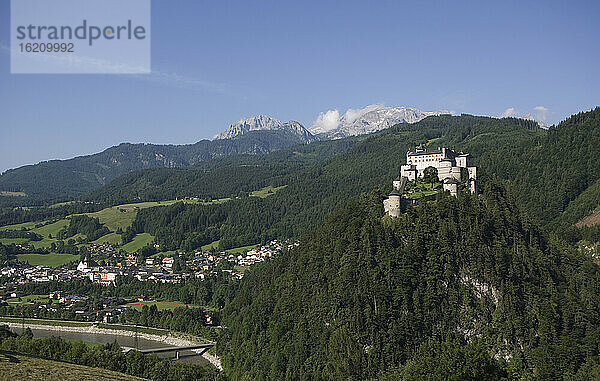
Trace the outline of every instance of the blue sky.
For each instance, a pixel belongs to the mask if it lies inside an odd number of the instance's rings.
[[[600,12],[600,1],[494,1],[396,1],[362,2],[294,1],[228,2],[222,1],[152,1],[152,75],[10,75],[9,40],[10,9],[8,0],[0,0],[0,170],[45,160],[94,153],[121,142],[140,142],[184,144],[211,137],[241,118],[264,113],[285,121],[296,120],[309,127],[321,112],[359,108],[376,103],[392,106],[411,106],[427,111],[444,109],[459,113],[499,116],[512,107],[517,115],[545,110],[548,123],[555,123],[570,115],[600,105],[600,28],[595,19]]]

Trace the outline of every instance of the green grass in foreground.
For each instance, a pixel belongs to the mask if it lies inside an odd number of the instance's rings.
[[[122,249],[130,253],[135,252],[145,246],[152,243],[154,241],[154,237],[148,233],[142,233],[136,235],[132,241],[122,246]]]
[[[107,381],[116,381],[120,380],[127,381],[143,380],[143,379],[108,370],[42,359],[12,352],[4,351],[0,351],[0,380],[31,380],[62,381],[94,380]]]
[[[79,260],[79,255],[69,254],[60,254],[56,253],[46,254],[38,254],[29,253],[25,254],[18,254],[17,256],[18,260],[22,262],[26,262],[33,266],[39,266],[58,267]]]

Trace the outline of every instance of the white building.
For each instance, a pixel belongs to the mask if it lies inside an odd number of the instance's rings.
[[[385,212],[392,217],[398,217],[401,212],[401,197],[407,182],[408,181],[413,181],[423,176],[426,168],[431,167],[436,168],[438,174],[438,178],[443,184],[444,191],[448,191],[453,196],[457,195],[461,184],[465,184],[468,189],[473,193],[477,193],[477,168],[471,164],[471,155],[445,148],[439,148],[436,150],[427,150],[421,146],[416,148],[414,152],[409,151],[406,155],[406,164],[401,166],[401,174],[393,182],[393,190],[383,202]]]
[[[439,180],[443,182],[448,178],[455,178],[459,183],[469,182],[471,191],[476,193],[476,167],[471,164],[471,155],[460,152],[458,153],[453,150],[445,148],[439,148],[436,150],[428,150],[422,147],[417,147],[414,152],[409,151],[406,155],[406,160],[407,164],[401,166],[401,176],[413,181],[420,177],[422,177],[426,168],[433,167],[437,169]]]
[[[80,262],[77,267],[77,270],[81,272],[85,273],[93,271],[98,271],[99,269],[99,265],[94,261],[86,258],[85,260]]]

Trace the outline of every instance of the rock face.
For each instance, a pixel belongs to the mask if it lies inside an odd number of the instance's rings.
[[[230,139],[247,133],[251,131],[283,131],[291,133],[297,136],[302,142],[309,143],[317,140],[313,134],[312,134],[299,123],[300,122],[292,121],[285,123],[268,116],[262,115],[259,116],[255,116],[247,119],[243,119],[236,123],[231,125],[224,131],[214,137],[214,139]]]
[[[331,117],[333,110],[323,114],[328,120],[326,124],[317,122],[308,130],[320,138],[331,139],[335,139],[372,133],[384,129],[388,128],[399,123],[415,123],[429,116],[436,115],[449,114],[448,111],[425,112],[417,109],[405,107],[388,107],[377,105],[372,105],[358,110],[349,110],[335,121],[335,113],[332,119]]]

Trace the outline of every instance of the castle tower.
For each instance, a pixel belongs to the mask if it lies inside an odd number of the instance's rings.
[[[401,212],[401,191],[394,189],[389,195],[388,199],[384,200],[384,210],[388,213],[390,217],[394,218],[400,216]]]

